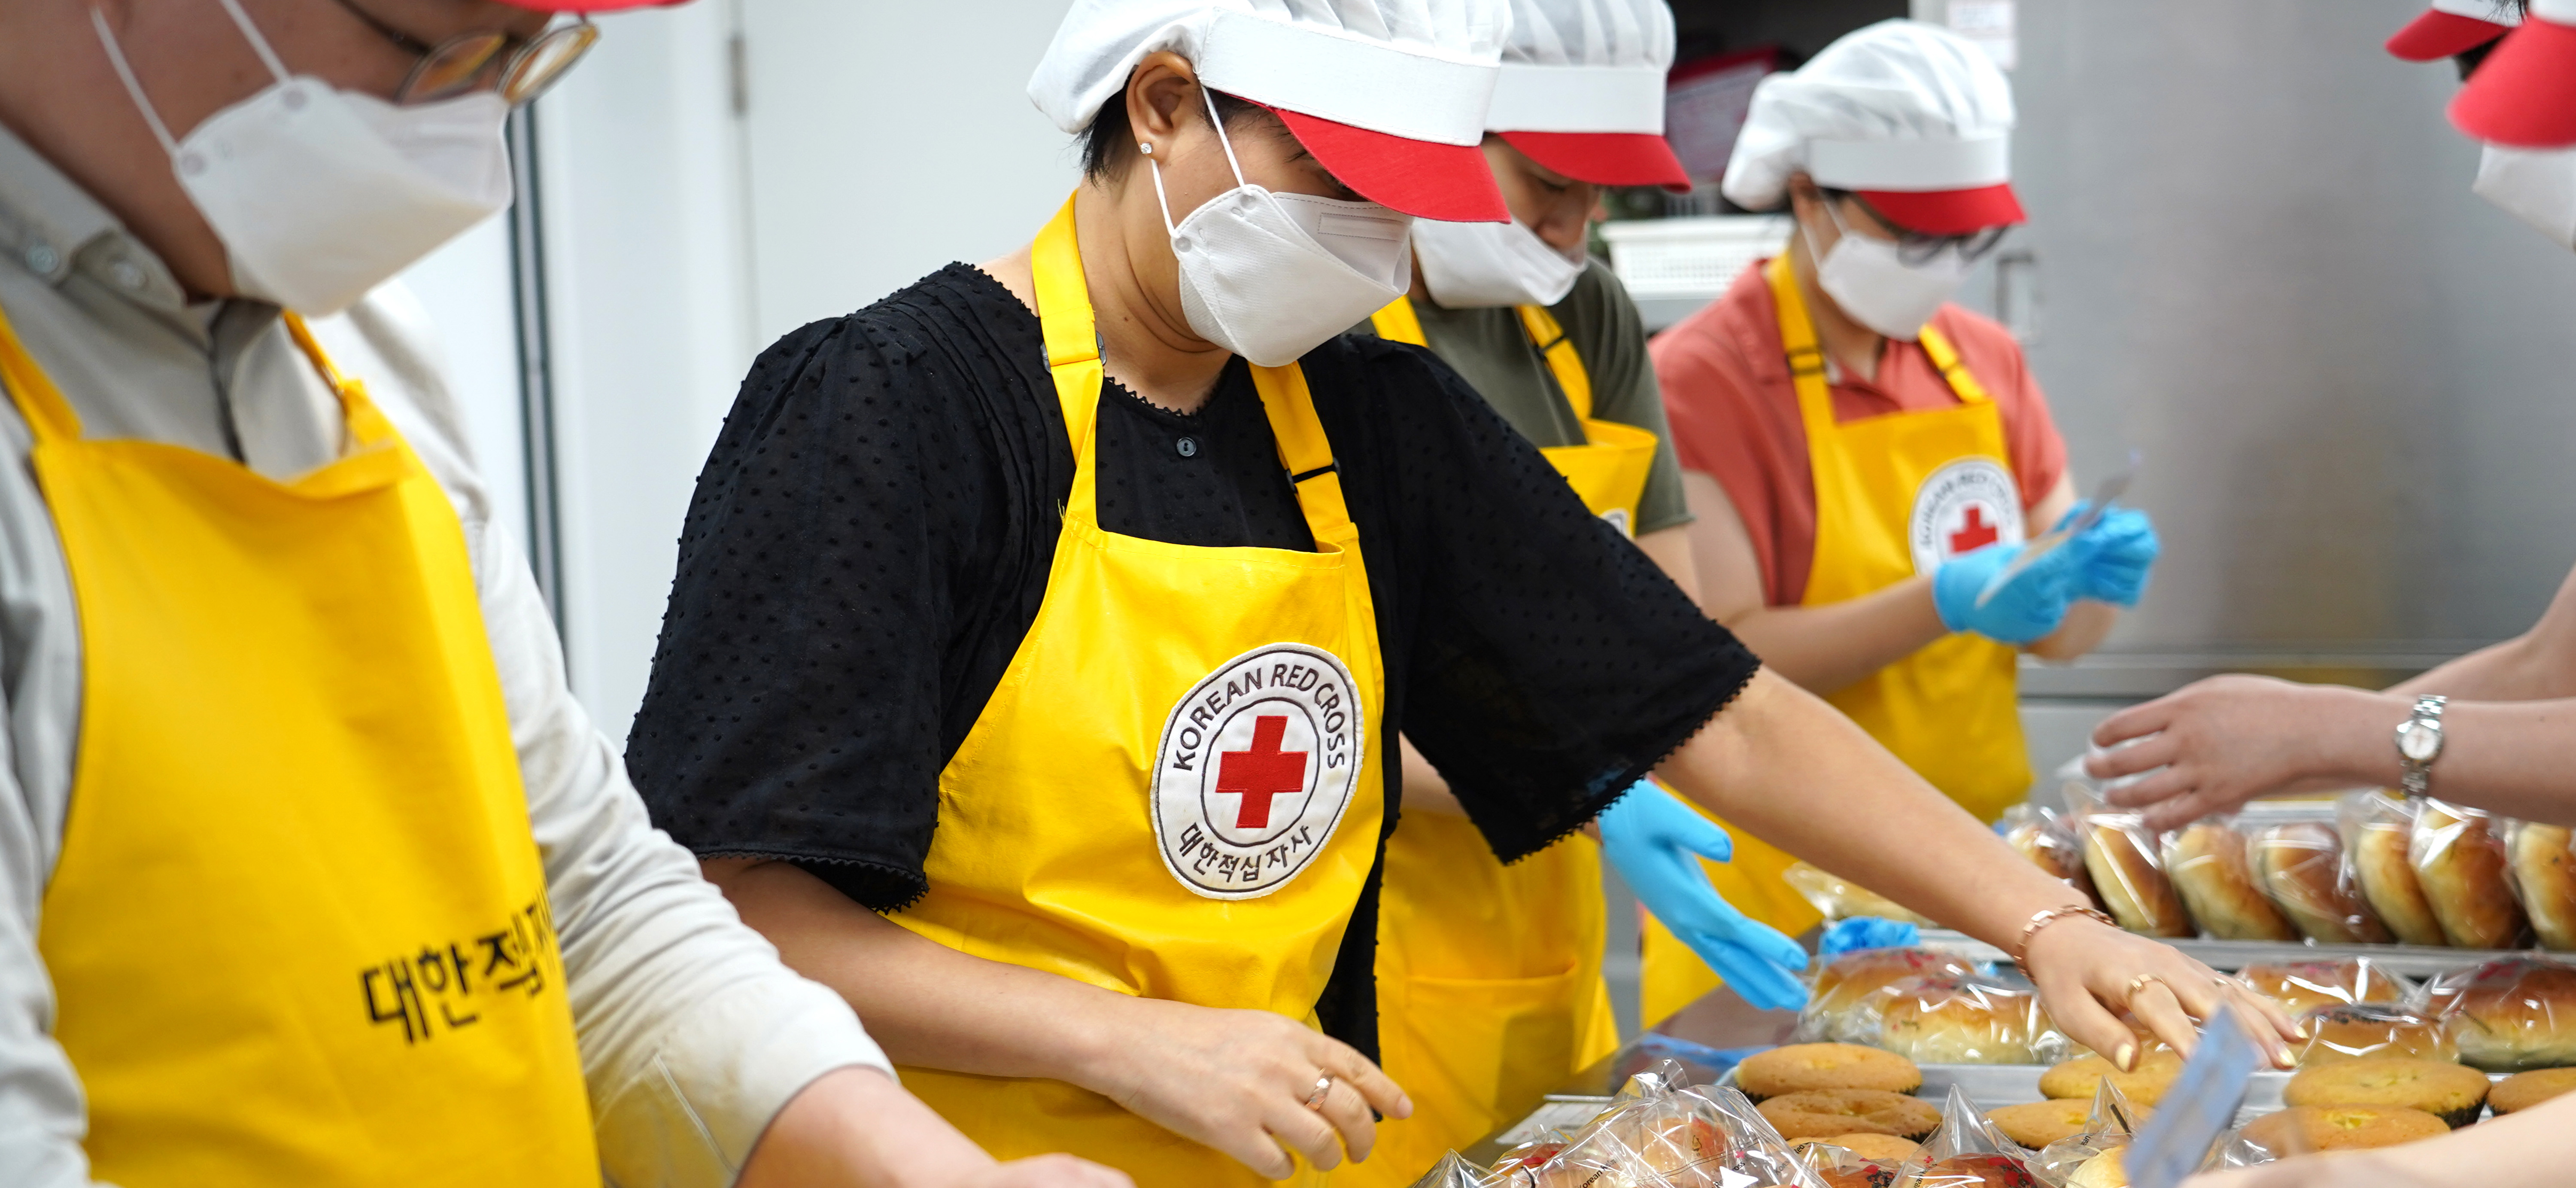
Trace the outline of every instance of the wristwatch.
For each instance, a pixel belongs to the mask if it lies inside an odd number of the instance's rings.
[[[2403,767],[2401,788],[2410,797],[2422,797],[2428,795],[2429,769],[2442,753],[2445,741],[2441,717],[2447,700],[2446,696],[2428,695],[2418,698],[2409,719],[2395,729],[2395,742]]]

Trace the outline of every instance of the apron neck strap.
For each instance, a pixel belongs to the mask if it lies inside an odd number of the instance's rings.
[[[1780,335],[1806,427],[1811,436],[1835,427],[1829,387],[1825,378],[1825,360],[1787,251],[1773,259],[1765,270],[1774,296]],[[1919,344],[1963,404],[1972,405],[1990,402],[1990,397],[1966,367],[1945,335],[1928,323],[1919,330]]]
[[[1533,304],[1524,304],[1515,308],[1531,344],[1541,353],[1578,419],[1586,421],[1592,419],[1592,394],[1587,373],[1570,338],[1546,308]]]
[[[1105,378],[1100,341],[1081,259],[1075,223],[1075,199],[1070,197],[1034,240],[1031,253],[1033,282],[1048,362],[1077,466],[1067,514],[1096,515],[1095,427]],[[1357,538],[1339,484],[1335,461],[1300,367],[1293,363],[1278,368],[1251,366],[1252,379],[1311,530],[1319,544],[1347,545]]]
[[[1408,296],[1400,296],[1371,315],[1372,326],[1381,339],[1427,348],[1427,338],[1422,328],[1417,311]]]
[[[82,433],[80,418],[49,377],[35,361],[16,334],[4,310],[0,312],[0,386],[5,386],[27,425],[36,444],[77,440]]]
[[[1990,396],[1966,367],[1946,335],[1928,323],[1919,330],[1919,343],[1962,403],[1971,405],[1989,402]]]

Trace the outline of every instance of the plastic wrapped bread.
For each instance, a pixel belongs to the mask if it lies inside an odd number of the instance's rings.
[[[2220,940],[2295,941],[2300,935],[2267,895],[2249,863],[2249,839],[2224,819],[2203,820],[2166,836],[2161,843],[2162,866],[2192,918],[2206,935]]]
[[[2417,806],[2417,817],[2410,841],[2409,858],[2425,897],[2451,946],[2460,948],[2499,949],[2515,947],[2524,931],[2525,919],[2507,876],[2508,863],[2498,819],[2485,811],[2426,798]]]
[[[2576,852],[2571,852],[2571,830],[2564,826],[2514,821],[2506,830],[2505,843],[2513,887],[2542,948],[2559,951],[2576,950]]]
[[[2160,848],[2139,814],[2111,811],[2086,795],[2070,801],[2088,872],[2105,910],[2126,930],[2154,936],[2185,939],[2196,935],[2196,928],[2161,864]]]
[[[2248,855],[2266,893],[2303,935],[2323,943],[2384,943],[2392,938],[2370,908],[2347,861],[2338,831],[2323,822],[2291,822],[2263,827],[2251,835]]]
[[[2350,793],[2339,800],[2337,807],[2338,824],[2356,879],[2370,908],[2399,943],[2439,947],[2447,943],[2439,921],[2425,897],[2409,856],[2416,820],[2416,804],[2380,791]]]

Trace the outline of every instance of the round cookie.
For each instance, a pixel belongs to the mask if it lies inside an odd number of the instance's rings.
[[[2052,1099],[2091,1101],[2099,1083],[2108,1078],[2133,1104],[2153,1108],[2184,1067],[2181,1056],[2170,1049],[2159,1046],[2142,1054],[2134,1071],[2122,1072],[2107,1057],[2090,1055],[2059,1063],[2043,1073],[2039,1081],[2040,1092]]]
[[[2440,1061],[2402,1057],[2368,1057],[2321,1064],[2298,1071],[2283,1089],[2283,1103],[2293,1106],[2375,1106],[2412,1108],[2432,1114],[2454,1127],[2476,1120],[2491,1089],[2486,1075],[2474,1069]]]
[[[2057,1099],[2045,1101],[2010,1105],[1987,1111],[1985,1116],[2007,1137],[2027,1148],[2037,1150],[2057,1141],[2083,1133],[2090,1121],[2091,1102],[2069,1099]]]
[[[1839,1043],[1812,1043],[1783,1046],[1748,1057],[1737,1066],[1737,1087],[1756,1103],[1780,1094],[1835,1089],[1859,1089],[1911,1094],[1922,1086],[1922,1074],[1914,1062],[1896,1053],[1859,1045]]]
[[[2338,1105],[2334,1106],[2294,1106],[2256,1119],[2243,1128],[2243,1137],[2277,1153],[2303,1147],[2307,1152],[2388,1147],[2447,1134],[2451,1130],[2440,1118],[2420,1110],[2395,1107]]]
[[[2554,1068],[2528,1071],[2515,1074],[2496,1084],[2489,1092],[2488,1102],[2498,1116],[2528,1108],[2554,1097],[2576,1090],[2576,1068]]]
[[[1800,1146],[1815,1145],[1828,1145],[1843,1148],[1859,1158],[1890,1163],[1901,1163],[1919,1149],[1920,1144],[1897,1136],[1873,1133],[1855,1133],[1801,1142]]]
[[[1874,1133],[1892,1135],[1919,1142],[1940,1124],[1940,1111],[1929,1102],[1902,1094],[1870,1090],[1823,1090],[1783,1094],[1764,1101],[1756,1108],[1785,1139],[1822,1138],[1857,1133]]]

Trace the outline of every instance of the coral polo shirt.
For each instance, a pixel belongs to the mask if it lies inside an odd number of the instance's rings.
[[[1741,518],[1762,567],[1767,606],[1798,605],[1803,599],[1813,559],[1817,509],[1806,435],[1781,340],[1765,260],[1745,270],[1717,300],[1652,339],[1648,349],[1661,386],[1673,442],[1683,469],[1709,474],[1721,484]],[[1934,314],[1931,323],[1951,340],[1965,365],[1999,408],[2009,458],[2026,514],[2056,486],[2066,471],[2066,450],[2042,393],[2011,334],[1993,320],[1947,303]],[[1959,400],[1919,344],[1887,341],[1874,380],[1864,380],[1830,366],[1828,380],[1838,425],[1887,414],[1954,407]]]

